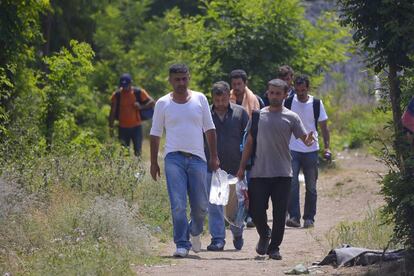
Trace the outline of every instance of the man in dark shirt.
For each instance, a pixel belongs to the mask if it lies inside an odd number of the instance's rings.
[[[240,145],[244,131],[248,122],[249,118],[248,114],[242,106],[236,104],[230,103],[230,87],[227,82],[221,81],[214,84],[212,90],[213,105],[211,107],[212,118],[216,128],[217,138],[217,147],[220,164],[220,168],[230,174],[236,175],[241,158]],[[219,251],[223,250],[225,243],[225,226],[223,212],[223,206],[210,203],[208,209],[209,215],[209,230],[212,237],[211,243],[206,249],[210,251]],[[235,249],[240,250],[243,245],[243,237],[242,239],[243,228],[239,228],[232,225],[230,227],[233,234],[233,242]],[[211,174],[209,171],[208,178],[208,189],[210,189],[211,181]]]

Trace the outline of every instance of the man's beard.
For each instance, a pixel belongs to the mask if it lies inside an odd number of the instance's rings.
[[[283,102],[283,100],[273,99],[269,99],[269,102],[270,106],[274,107],[278,107],[282,106]]]

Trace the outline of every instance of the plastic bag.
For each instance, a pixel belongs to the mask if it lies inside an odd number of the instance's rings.
[[[228,203],[224,207],[224,216],[227,222],[237,227],[243,226],[245,218],[246,218],[248,209],[247,181],[245,179],[233,184],[229,184],[229,194]]]
[[[210,191],[209,199],[210,203],[218,205],[226,205],[228,201],[229,197],[229,185],[231,184],[235,184],[238,180],[237,178],[220,169],[217,169],[219,170],[213,172],[212,175]]]

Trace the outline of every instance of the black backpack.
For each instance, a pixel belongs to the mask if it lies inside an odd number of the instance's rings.
[[[154,109],[152,108],[149,109],[141,110],[140,111],[141,120],[148,120],[152,118],[153,116]],[[115,118],[117,120],[119,120],[119,116],[120,102],[121,91],[117,90],[115,94],[116,103]],[[142,101],[141,100],[141,89],[137,87],[133,87],[134,94],[137,102],[142,105],[147,103],[150,100]]]
[[[260,110],[254,110],[252,113],[252,122],[250,127],[250,131],[253,138],[253,146],[251,155],[246,165],[246,170],[250,170],[253,166],[256,155],[257,139],[258,128],[258,124],[260,116]],[[240,146],[240,151],[242,152],[246,143],[249,131],[246,127],[243,135],[242,142]]]
[[[320,99],[314,98],[313,101],[313,109],[315,125],[316,130],[318,130],[318,121],[320,113]],[[284,102],[284,106],[289,109],[291,109],[294,96],[295,95],[288,97]]]

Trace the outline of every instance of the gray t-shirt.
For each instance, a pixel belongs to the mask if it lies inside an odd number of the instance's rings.
[[[289,147],[290,138],[292,134],[297,138],[298,138],[306,134],[306,132],[302,122],[297,114],[284,107],[281,112],[269,112],[268,107],[261,109],[258,127],[256,157],[250,175],[251,178],[264,177],[268,178],[273,177],[291,177],[292,175],[291,157]]]

